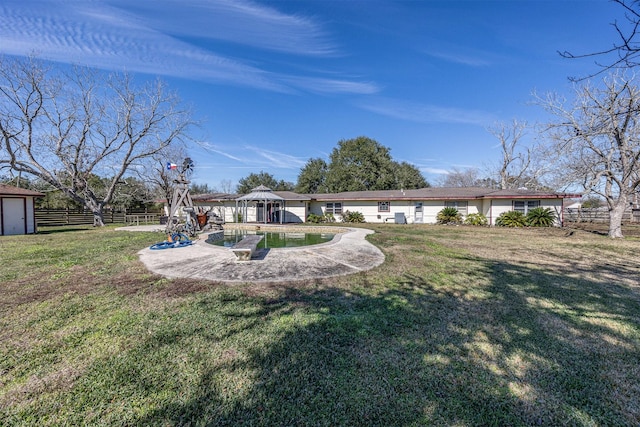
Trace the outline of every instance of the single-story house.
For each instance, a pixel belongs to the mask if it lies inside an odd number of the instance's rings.
[[[36,197],[44,197],[44,194],[36,191],[16,187],[4,184],[0,184],[0,235],[9,235],[32,234],[37,231],[35,216],[34,202]]]
[[[339,220],[342,213],[346,211],[357,211],[363,214],[366,222],[393,222],[422,223],[437,223],[437,213],[445,207],[454,207],[464,216],[474,213],[480,213],[486,216],[491,225],[495,225],[495,221],[501,213],[514,210],[526,213],[535,207],[550,208],[555,212],[558,219],[558,225],[562,224],[563,200],[568,197],[576,197],[575,194],[533,191],[523,189],[511,190],[500,190],[476,187],[434,187],[412,190],[398,190],[351,192],[331,194],[315,194],[311,213],[322,214],[331,213]]]
[[[200,195],[193,196],[194,204],[207,210],[212,209],[227,222],[235,222],[239,215],[241,222],[283,222],[287,223],[304,222],[310,213],[318,215],[331,214],[340,222],[345,211],[356,211],[362,213],[367,223],[436,223],[437,213],[445,207],[454,207],[465,216],[472,213],[484,214],[492,226],[501,213],[513,210],[525,213],[536,207],[551,208],[556,214],[560,226],[563,222],[563,199],[580,197],[580,195],[520,189],[512,190],[500,190],[476,187],[452,188],[438,187],[410,190],[363,191],[319,194],[302,194],[286,191],[273,191],[261,188],[254,199],[246,196],[226,194]],[[264,196],[270,192],[274,197]]]

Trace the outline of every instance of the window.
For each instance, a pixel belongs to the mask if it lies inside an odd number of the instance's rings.
[[[342,203],[340,202],[327,202],[326,205],[325,213],[329,214],[340,215],[342,212]]]
[[[514,201],[513,204],[513,210],[521,212],[526,215],[527,214],[529,210],[536,208],[540,206],[540,201],[538,200],[529,200],[525,201]]]
[[[445,203],[445,207],[452,207],[457,209],[459,213],[463,215],[467,215],[468,209],[468,202],[466,201],[446,201]]]
[[[390,210],[390,202],[388,201],[380,201],[382,202],[378,202],[378,211],[381,212],[389,212]]]

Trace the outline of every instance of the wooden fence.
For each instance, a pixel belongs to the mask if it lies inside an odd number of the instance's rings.
[[[588,209],[583,208],[579,209],[565,209],[563,215],[565,222],[584,222],[605,223],[609,223],[609,212],[605,209]],[[627,209],[623,215],[623,223],[640,223],[640,209]]]
[[[38,227],[48,226],[85,225],[93,225],[93,215],[90,211],[82,210],[60,209],[36,209],[35,214],[36,222]],[[159,213],[145,212],[104,210],[103,217],[105,224],[132,223],[159,222]]]

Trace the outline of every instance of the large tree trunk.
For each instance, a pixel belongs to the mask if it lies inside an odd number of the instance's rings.
[[[93,215],[93,227],[101,227],[105,225],[104,220],[103,209],[103,205],[96,200],[90,199],[92,198],[88,198],[84,200],[85,207],[91,211]]]
[[[626,200],[622,201],[618,201],[613,207],[609,209],[609,227],[608,236],[611,238],[623,238],[622,227],[622,220],[624,212],[626,208]]]
[[[93,211],[93,226],[96,227],[101,227],[105,225],[104,222],[104,218],[102,210],[96,210],[98,211]]]

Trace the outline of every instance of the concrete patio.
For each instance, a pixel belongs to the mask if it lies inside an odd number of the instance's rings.
[[[251,261],[238,261],[235,255],[227,248],[206,243],[206,233],[196,240],[193,245],[181,248],[160,250],[143,249],[138,252],[140,259],[150,271],[171,278],[188,278],[203,279],[222,282],[272,282],[303,281],[352,274],[372,269],[384,262],[384,255],[380,250],[365,239],[366,235],[373,233],[372,229],[346,228],[345,233],[337,233],[332,241],[322,244],[296,248],[258,249]],[[136,231],[154,231],[163,229],[156,226],[121,227],[119,230]]]

